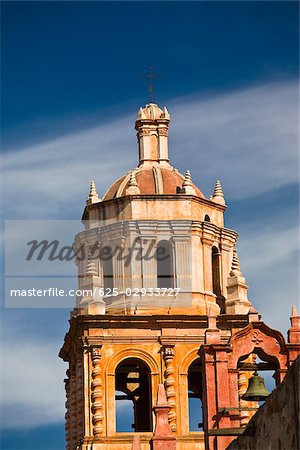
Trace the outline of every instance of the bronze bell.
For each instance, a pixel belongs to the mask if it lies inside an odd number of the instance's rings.
[[[243,400],[250,401],[263,401],[268,397],[269,393],[265,387],[264,378],[258,375],[257,371],[255,371],[253,376],[249,379],[249,382],[247,390],[243,396],[242,397]]]

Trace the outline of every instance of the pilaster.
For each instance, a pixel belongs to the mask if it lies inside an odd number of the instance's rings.
[[[191,256],[190,241],[190,237],[173,236],[174,247],[175,263],[176,283],[176,287],[180,288],[181,292],[191,292],[192,284],[192,277]]]

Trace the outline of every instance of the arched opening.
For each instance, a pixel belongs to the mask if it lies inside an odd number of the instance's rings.
[[[150,369],[144,362],[136,358],[131,358],[123,361],[117,366],[115,374],[115,391],[116,413],[116,432],[133,432],[152,431],[151,378]]]
[[[221,282],[220,261],[220,255],[219,251],[217,247],[213,246],[212,249],[212,282],[213,292],[216,296],[216,301],[219,306],[221,311],[219,312],[224,313],[225,311],[225,299],[221,292]]]
[[[206,214],[204,218],[204,221],[209,222],[210,222],[210,218],[209,215]]]
[[[114,286],[113,265],[113,252],[111,248],[112,247],[107,246],[102,249],[101,254],[102,265],[103,275],[103,282],[104,294],[106,295],[110,295],[112,290]]]
[[[242,372],[243,371],[250,372],[250,377],[253,373],[255,369],[258,374],[264,378],[266,388],[270,393],[274,390],[279,383],[276,377],[277,371],[279,367],[279,364],[277,360],[274,356],[266,355],[262,350],[258,348],[253,351],[253,353],[240,357],[238,361],[238,370]]]
[[[157,288],[174,288],[174,278],[173,263],[172,246],[169,241],[163,240],[158,243],[156,251],[157,271]]]
[[[240,357],[238,363],[238,388],[240,405],[244,408],[240,412],[240,417],[242,425],[246,425],[250,419],[255,413],[257,408],[264,403],[265,399],[261,398],[255,399],[255,394],[259,395],[264,392],[263,385],[255,383],[254,378],[250,381],[255,373],[260,377],[262,377],[264,382],[264,386],[266,389],[266,395],[272,392],[276,386],[275,380],[275,376],[277,365],[275,359],[271,357],[268,357],[268,362],[259,348],[257,350],[250,354]],[[243,398],[246,392],[254,396],[252,400]],[[248,412],[247,408],[254,408]]]
[[[202,383],[201,370],[200,359],[196,359],[190,366],[188,372],[188,395],[189,417],[189,431],[203,431],[203,423],[202,400]]]

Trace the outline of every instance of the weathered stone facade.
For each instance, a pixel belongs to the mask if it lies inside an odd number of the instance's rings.
[[[245,360],[255,362],[256,356],[267,362],[274,372],[278,385],[299,352],[299,324],[295,314],[288,345],[280,333],[266,326],[248,300],[246,280],[242,275],[236,250],[237,233],[224,227],[225,200],[220,182],[216,183],[213,195],[208,200],[193,182],[189,171],[182,175],[170,165],[168,153],[168,131],[170,116],[165,107],[162,111],[155,103],[139,110],[136,125],[139,148],[139,165],[114,183],[100,199],[93,181],[83,215],[84,231],[76,236],[73,248],[78,256],[83,248],[86,258],[77,258],[79,288],[82,292],[71,315],[70,327],[59,355],[69,364],[66,382],[66,430],[67,450],[130,450],[135,435],[135,448],[170,450],[223,450],[235,436],[222,436],[223,428],[241,428],[251,417],[238,409],[245,404],[242,399],[246,381],[254,370],[244,368]],[[133,429],[125,432],[119,429],[117,405],[124,397],[131,399],[134,405]],[[202,401],[203,423],[197,432],[192,430],[189,421],[189,394]],[[162,248],[167,248],[169,261],[167,277],[154,255]],[[102,250],[108,247],[113,250],[110,262],[95,256],[95,248]],[[144,257],[118,258],[119,249],[134,256],[143,253]],[[222,410],[227,407],[236,408],[228,414]],[[114,294],[110,296],[105,294],[107,286]]]

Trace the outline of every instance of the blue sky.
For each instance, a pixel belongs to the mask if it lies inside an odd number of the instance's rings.
[[[134,124],[136,112],[148,99],[146,82],[142,77],[151,63],[160,76],[154,86],[157,103],[167,106],[171,114],[170,145],[171,162],[182,172],[190,167],[194,181],[209,197],[217,177],[221,179],[227,202],[226,226],[236,229],[240,235],[238,248],[243,272],[249,285],[249,296],[268,324],[286,333],[292,303],[297,302],[297,287],[298,163],[298,3],[292,2],[24,2],[2,2],[2,132],[4,207],[5,219],[80,219],[90,179],[94,178],[101,196],[113,180],[137,164],[137,152]],[[67,327],[69,312],[63,309],[35,310],[2,310],[4,376],[3,381],[3,449],[59,450],[64,446],[64,411],[63,382],[65,367],[56,357]],[[24,389],[20,390],[20,372]]]

